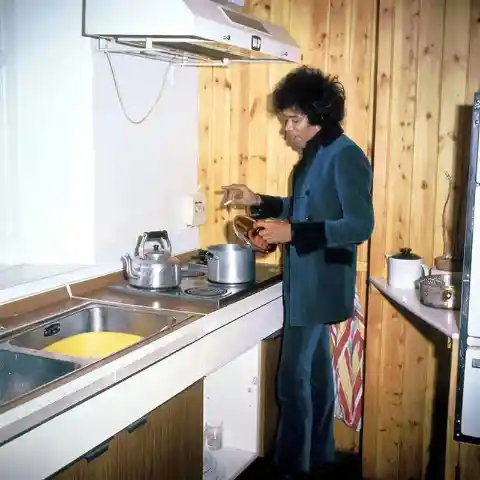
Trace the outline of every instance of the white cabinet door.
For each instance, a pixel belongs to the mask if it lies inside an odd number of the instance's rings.
[[[473,437],[480,438],[480,348],[467,348],[465,361],[465,365],[463,387],[463,400],[461,418],[461,433]]]

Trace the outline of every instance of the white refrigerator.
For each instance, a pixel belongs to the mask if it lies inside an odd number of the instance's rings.
[[[467,211],[464,254],[459,350],[459,358],[454,436],[457,441],[469,443],[480,444],[480,168],[479,164],[480,158],[479,140],[480,126],[480,92],[475,94],[473,112],[469,171],[467,192]]]

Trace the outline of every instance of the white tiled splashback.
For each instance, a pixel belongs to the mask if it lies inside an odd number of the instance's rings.
[[[5,0],[1,5],[5,40],[2,71],[6,78],[9,95],[0,107],[7,105],[8,130],[2,127],[3,148],[0,153],[0,188],[9,185],[9,198],[2,198],[0,262],[10,264],[38,264],[49,265],[43,271],[56,272],[56,266],[95,265],[119,265],[120,255],[134,248],[137,235],[149,229],[168,229],[176,253],[198,247],[198,230],[185,227],[181,205],[183,198],[197,190],[198,122],[197,72],[194,68],[176,69],[157,108],[143,124],[135,125],[127,122],[121,110],[106,57],[96,50],[94,41],[81,37],[82,0],[44,0],[37,2],[26,0]],[[157,96],[166,67],[165,63],[117,55],[112,58],[119,86],[127,111],[135,118],[143,116]],[[28,266],[28,270],[35,278],[37,270]]]

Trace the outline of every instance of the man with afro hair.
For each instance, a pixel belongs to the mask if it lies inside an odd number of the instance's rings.
[[[285,315],[281,356],[277,379],[280,416],[273,458],[274,473],[268,478],[322,478],[334,466],[335,454],[333,431],[334,417],[334,389],[329,338],[329,325],[345,321],[354,315],[357,246],[370,238],[375,226],[371,192],[372,172],[369,162],[361,148],[345,135],[341,125],[345,110],[345,92],[337,79],[313,68],[301,67],[284,76],[272,93],[272,107],[282,125],[287,143],[302,154],[292,173],[292,193],[286,198],[257,194],[244,185],[224,186],[224,202],[249,206],[265,242],[285,245],[283,285]]]

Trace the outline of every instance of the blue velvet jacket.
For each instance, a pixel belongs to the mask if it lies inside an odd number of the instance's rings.
[[[323,129],[307,143],[301,159],[294,168],[292,183],[292,196],[284,198],[261,195],[262,203],[257,207],[252,207],[251,212],[255,218],[281,218],[290,220],[292,228],[292,242],[286,246],[284,258],[284,297],[286,320],[291,325],[306,325],[314,323],[334,323],[344,321],[352,316],[354,309],[356,273],[357,245],[367,241],[373,232],[374,220],[371,190],[372,182],[372,169],[362,149],[344,134],[340,126],[336,125],[328,129]]]

